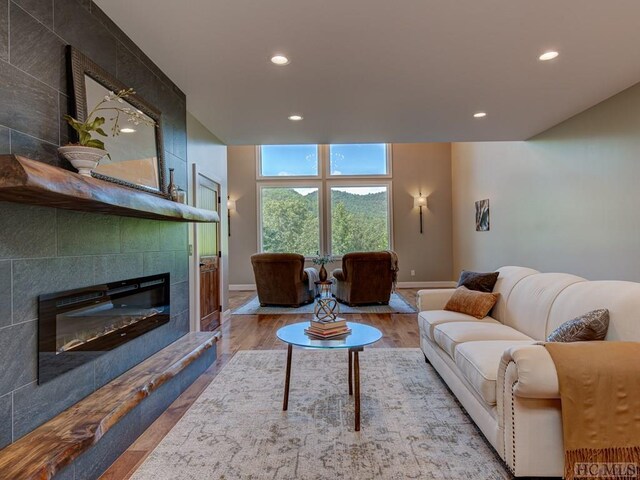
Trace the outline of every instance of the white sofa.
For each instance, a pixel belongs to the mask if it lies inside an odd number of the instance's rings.
[[[541,273],[532,269],[514,266],[501,268],[494,291],[501,295],[490,316],[480,320],[470,316],[442,310],[455,289],[422,290],[418,292],[420,339],[421,347],[427,359],[438,372],[515,476],[563,476],[563,450],[561,412],[557,376],[553,361],[544,346],[535,344],[564,322],[594,309],[607,308],[611,314],[607,340],[640,341],[640,283],[617,281],[589,281],[574,275],[558,273]]]

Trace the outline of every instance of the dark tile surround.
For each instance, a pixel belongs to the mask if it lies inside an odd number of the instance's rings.
[[[188,331],[188,277],[187,226],[183,224],[89,214],[0,202],[0,379],[0,448],[19,438],[176,339]],[[175,167],[177,184],[186,190],[186,100],[184,95],[101,10],[88,0],[0,0],[0,153],[14,153],[66,168],[71,167],[57,156],[56,147],[66,141],[68,133],[62,117],[68,110],[64,56],[64,46],[71,43],[163,111],[163,132],[167,166]],[[156,273],[171,271],[172,318],[169,323],[101,357],[95,361],[41,386],[36,384],[37,298],[39,294]],[[186,376],[177,377],[133,411],[95,447],[56,478],[94,478],[153,420],[206,365],[216,353],[213,349],[207,358],[191,366]]]

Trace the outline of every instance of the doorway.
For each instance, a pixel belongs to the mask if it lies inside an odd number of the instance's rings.
[[[195,258],[197,262],[197,273],[199,288],[199,331],[212,331],[220,326],[221,316],[220,273],[220,223],[200,223],[196,225]],[[194,205],[198,208],[214,211],[220,213],[220,185],[216,182],[201,174],[194,167]]]

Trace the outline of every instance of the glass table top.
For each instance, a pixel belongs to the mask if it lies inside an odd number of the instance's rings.
[[[348,327],[351,329],[351,333],[347,335],[333,339],[319,339],[311,337],[305,334],[304,330],[309,327],[309,322],[302,322],[281,327],[275,335],[284,342],[293,345],[303,347],[332,349],[333,348],[349,348],[360,347],[372,344],[383,338],[381,331],[374,327],[368,325],[357,323],[347,322]]]

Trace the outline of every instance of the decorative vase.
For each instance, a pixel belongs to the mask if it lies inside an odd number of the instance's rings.
[[[323,263],[319,271],[319,277],[320,281],[325,282],[327,279],[327,272]]]
[[[178,191],[174,181],[174,168],[169,168],[169,176],[168,195],[171,200],[176,201],[177,201],[178,197]]]
[[[58,152],[71,163],[73,167],[77,169],[80,175],[91,177],[91,173],[97,166],[102,158],[107,155],[107,151],[102,149],[77,145],[66,145],[58,148]]]

